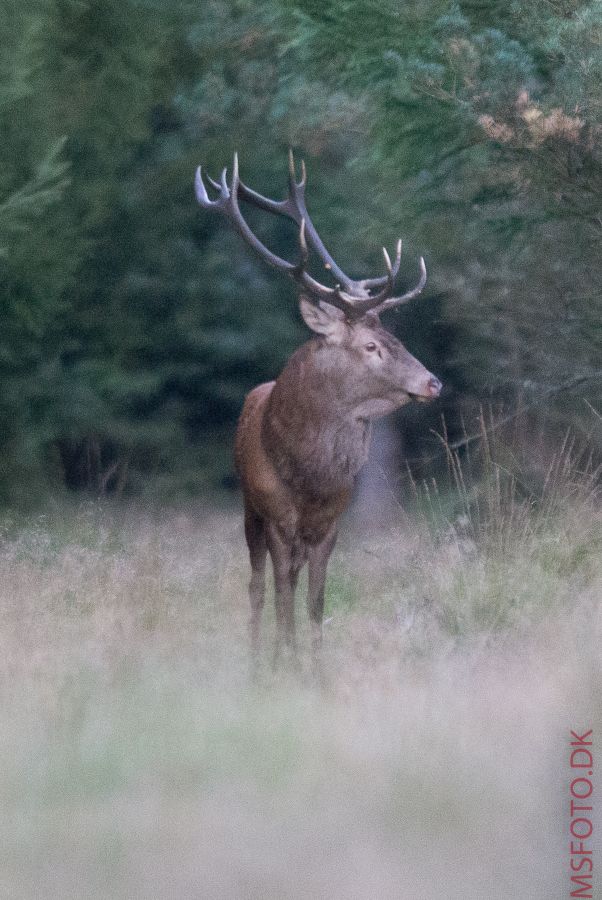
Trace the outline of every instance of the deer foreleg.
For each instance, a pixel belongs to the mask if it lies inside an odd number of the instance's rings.
[[[327,567],[329,559],[336,542],[337,534],[336,523],[333,523],[324,539],[320,543],[308,549],[308,584],[307,605],[312,631],[312,646],[315,662],[319,661],[322,642],[322,628],[324,607],[325,584]]]
[[[273,565],[275,586],[276,636],[274,659],[274,666],[278,664],[283,643],[294,657],[296,651],[295,615],[294,600],[295,587],[298,570],[294,564],[293,553],[293,541],[289,540],[278,531],[275,526],[269,526],[267,532],[267,541]]]

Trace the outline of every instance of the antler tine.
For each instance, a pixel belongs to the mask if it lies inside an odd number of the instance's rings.
[[[392,294],[394,286],[394,272],[388,252],[384,246],[382,249],[387,271],[386,282],[382,290],[377,294],[370,298],[371,302],[371,308],[377,306],[385,300]]]
[[[389,280],[393,280],[393,270],[390,258],[387,249],[383,246],[382,250],[385,261],[385,264],[387,269]]]
[[[307,173],[304,159],[301,159],[301,182],[296,182],[296,165],[294,157],[294,152],[290,146],[288,151],[289,173],[289,182],[301,188],[305,188],[307,181]]]
[[[196,169],[195,180],[195,191],[197,200],[202,207],[209,209],[222,207],[224,202],[227,200],[229,193],[226,186],[226,196],[224,196],[223,187],[223,181],[225,174],[225,168],[222,174],[222,185],[218,184],[211,179],[208,179],[214,188],[220,192],[220,196],[216,200],[212,201],[209,197],[203,179],[201,165]]]
[[[300,256],[296,269],[297,267],[300,276],[304,270],[305,270],[309,255],[309,250],[306,239],[305,232],[306,226],[305,219],[302,219],[298,238],[299,242]]]
[[[228,188],[227,181],[227,169],[228,168],[224,167],[221,173],[220,179],[221,189],[221,193],[222,197],[226,200],[230,200],[230,192]]]
[[[237,194],[239,182],[239,172],[238,153],[235,151],[233,155],[233,171],[232,176],[231,191],[233,195]]]
[[[194,182],[195,188],[195,193],[198,203],[204,207],[210,202],[203,180],[201,166],[198,166],[196,170]]]
[[[361,282],[364,287],[368,289],[381,287],[388,282],[388,276],[380,276],[380,277],[365,279]],[[393,275],[393,279],[396,278],[399,271],[402,252],[402,240],[399,238],[396,245],[396,253],[395,260],[392,267]]]
[[[420,256],[420,270],[421,274],[418,282],[415,287],[401,296],[397,297],[391,297],[382,302],[375,311],[379,313],[391,308],[404,304],[421,293],[425,286],[427,279],[427,272],[424,258]]]

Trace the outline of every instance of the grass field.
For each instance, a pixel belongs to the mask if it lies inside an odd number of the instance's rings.
[[[305,653],[300,677],[272,673],[267,663],[258,685],[250,682],[246,641],[247,567],[240,515],[203,507],[161,516],[89,505],[75,509],[59,507],[35,520],[2,520],[0,679],[0,896],[9,900],[160,898],[394,900],[560,900],[568,895],[568,840],[569,728],[602,730],[601,675],[602,515],[592,479],[561,477],[546,485],[539,505],[496,486],[475,503],[465,491],[455,515],[404,517],[381,533],[345,524],[330,570],[325,637],[325,685],[314,685]],[[265,624],[267,661],[273,632],[273,613],[268,603]],[[305,613],[300,597],[301,644],[307,645]]]

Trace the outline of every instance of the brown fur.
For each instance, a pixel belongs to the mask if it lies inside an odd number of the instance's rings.
[[[294,594],[299,571],[305,562],[309,564],[308,605],[316,652],[321,643],[326,567],[336,540],[338,519],[348,504],[358,472],[367,459],[370,439],[370,420],[397,408],[413,398],[428,399],[438,395],[441,385],[371,314],[351,324],[339,311],[326,305],[314,306],[302,299],[301,310],[306,323],[319,334],[295,352],[277,380],[255,387],[246,398],[236,436],[235,457],[244,492],[246,537],[250,554],[252,573],[250,585],[252,645],[257,654],[260,622],[264,599],[266,554],[269,550],[274,568],[277,622],[276,660],[283,640],[291,649],[295,648]]]

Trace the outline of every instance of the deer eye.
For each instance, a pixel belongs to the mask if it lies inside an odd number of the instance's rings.
[[[369,352],[373,352],[377,350],[377,346],[374,342],[370,342],[366,344],[364,349]]]

